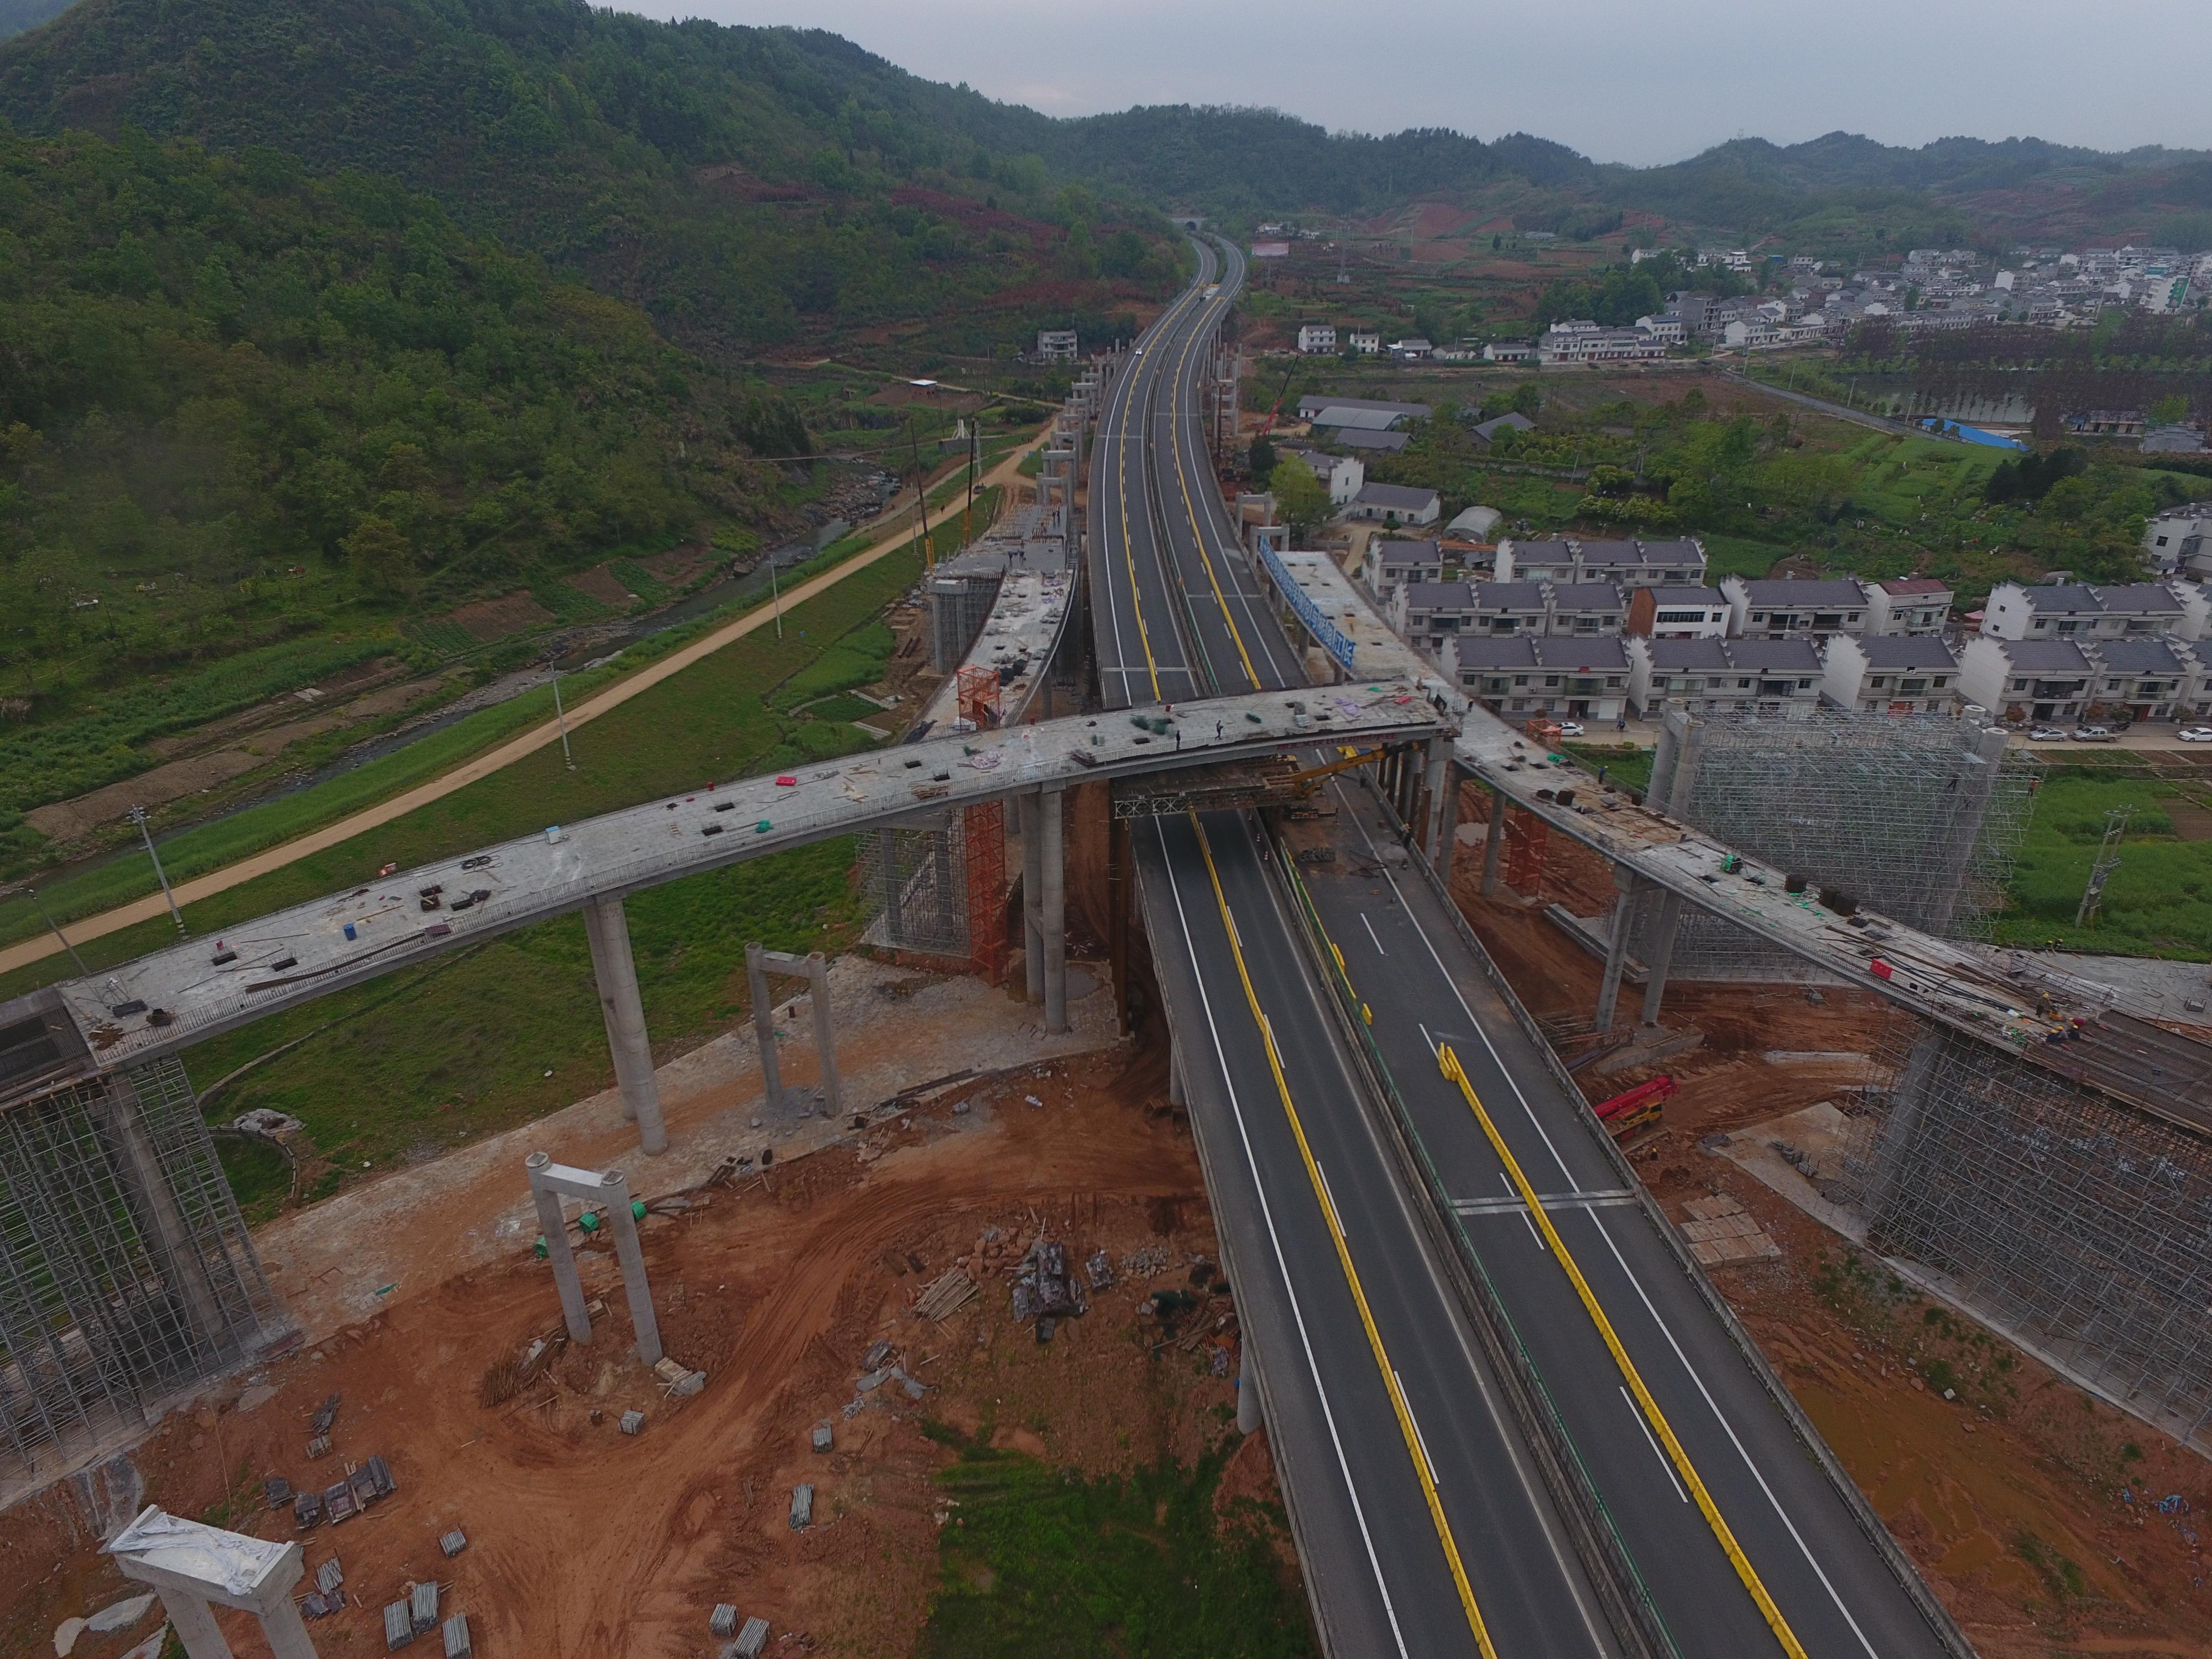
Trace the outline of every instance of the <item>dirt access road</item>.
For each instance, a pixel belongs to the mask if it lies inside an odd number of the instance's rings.
[[[405,816],[499,770],[561,738],[559,720],[537,727],[425,784],[244,860],[176,885],[175,900],[180,907],[211,896]],[[566,712],[571,732],[755,631],[775,625],[775,611],[757,608]],[[784,598],[787,605],[800,604],[909,544],[912,534],[912,508],[894,509],[875,522],[901,521],[871,547],[795,587]],[[167,905],[159,892],[66,926],[73,941],[97,938],[163,915]],[[49,933],[0,950],[0,974],[56,955],[63,947]],[[1043,433],[1011,453],[979,482],[979,488],[1020,486],[1019,465],[1043,438]]]

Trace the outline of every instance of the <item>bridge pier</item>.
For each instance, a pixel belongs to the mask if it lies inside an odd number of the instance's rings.
[[[1048,789],[1039,795],[1041,827],[1039,855],[1042,876],[1041,927],[1043,948],[1043,995],[1046,1032],[1055,1035],[1067,1030],[1065,905],[1064,794],[1060,789]]]
[[[1463,778],[1461,766],[1447,748],[1444,766],[1444,781],[1435,843],[1431,850],[1432,865],[1443,882],[1449,884],[1454,860]]]
[[[1647,981],[1641,1018],[1644,1024],[1653,1024],[1658,1023],[1669,969],[1685,902],[1682,896],[1669,890],[1661,893],[1652,940],[1646,951]]]
[[[1601,1034],[1613,1027],[1635,915],[1644,886],[1643,879],[1626,866],[1615,865],[1613,873],[1617,892],[1611,923],[1611,931],[1594,1022],[1595,1030]]]
[[[1045,996],[1042,905],[1043,872],[1040,797],[1016,796],[1015,799],[1022,841],[1025,998],[1030,1003],[1042,1003]]]
[[[665,1152],[668,1146],[623,902],[619,896],[598,896],[586,902],[583,913],[605,1030],[622,1097],[623,1117],[638,1124],[641,1150],[650,1156]]]
[[[1500,859],[1505,835],[1506,814],[1510,809],[1506,795],[1503,790],[1492,786],[1485,846],[1480,890],[1485,897],[1495,896],[1498,886]]]
[[[1439,735],[1428,742],[1423,780],[1424,802],[1424,846],[1434,868],[1439,860],[1446,794],[1446,782],[1452,766],[1449,738]]]

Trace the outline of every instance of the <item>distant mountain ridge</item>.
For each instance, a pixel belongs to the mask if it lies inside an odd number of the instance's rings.
[[[663,22],[556,0],[77,0],[53,26],[0,47],[0,115],[33,133],[77,124],[109,133],[127,124],[228,147],[274,143],[319,166],[362,165],[454,201],[508,196],[526,241],[568,258],[607,227],[607,176],[629,167],[670,181],[682,168],[738,162],[770,182],[849,186],[837,156],[898,180],[937,169],[1034,191],[1053,178],[1078,179],[1152,203],[1230,215],[1368,212],[1421,198],[1495,199],[1526,228],[1550,220],[1585,234],[1638,214],[1723,235],[1862,234],[1878,213],[1889,239],[2136,234],[2212,238],[2212,151],[2144,148],[2115,155],[2036,139],[1949,137],[1909,149],[1838,131],[1793,146],[1740,138],[1667,167],[1598,163],[1559,143],[1517,132],[1489,143],[1445,129],[1413,129],[1384,136],[1336,132],[1275,110],[1169,104],[1065,119],[925,80],[826,32]],[[0,34],[51,14],[58,0],[0,0]]]

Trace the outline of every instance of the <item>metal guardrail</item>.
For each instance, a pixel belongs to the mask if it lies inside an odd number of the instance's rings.
[[[1711,1315],[1715,1318],[1806,1451],[1822,1471],[1878,1555],[1953,1659],[1978,1659],[1974,1648],[1936,1596],[1712,1282],[1608,1133],[1546,1034],[1452,900],[1447,885],[1418,849],[1389,801],[1370,780],[1362,779],[1414,855],[1409,859],[1446,913],[1459,939],[1507,1006],[1563,1094],[1574,1105],[1577,1121],[1598,1148],[1622,1187],[1634,1194],[1638,1206]]]
[[[1393,1146],[1404,1169],[1430,1201],[1416,1207],[1425,1228],[1459,1272],[1449,1273],[1494,1370],[1504,1384],[1502,1392],[1554,1502],[1576,1530],[1576,1546],[1592,1577],[1617,1635],[1651,1659],[1683,1656],[1595,1486],[1594,1478],[1458,1213],[1362,1012],[1362,1006],[1286,848],[1278,842],[1276,860],[1316,967],[1334,994],[1328,1002],[1350,1049],[1357,1054],[1388,1111]]]

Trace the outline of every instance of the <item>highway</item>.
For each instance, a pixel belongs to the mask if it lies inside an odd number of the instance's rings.
[[[1147,821],[1134,830],[1145,912],[1188,1102],[1247,1329],[1261,1357],[1267,1419],[1323,1638],[1330,1652],[1559,1654],[1633,1650],[1606,1618],[1606,1590],[1645,1586],[1662,1630],[1653,1648],[1690,1654],[1943,1655],[1948,1648],[1761,1382],[1487,981],[1433,889],[1382,860],[1398,833],[1364,784],[1339,781],[1338,863],[1307,884],[1416,1133],[1595,1484],[1631,1569],[1604,1585],[1518,1434],[1401,1158],[1387,1120],[1336,1024],[1257,822],[1237,813]],[[1214,253],[1203,249],[1200,277],[1148,331],[1102,410],[1090,478],[1091,601],[1103,696],[1115,707],[1307,684],[1292,646],[1262,605],[1224,514],[1195,410],[1207,339],[1243,274],[1232,251],[1213,299]],[[1438,1045],[1456,1053],[1468,1089],[1439,1070]]]

